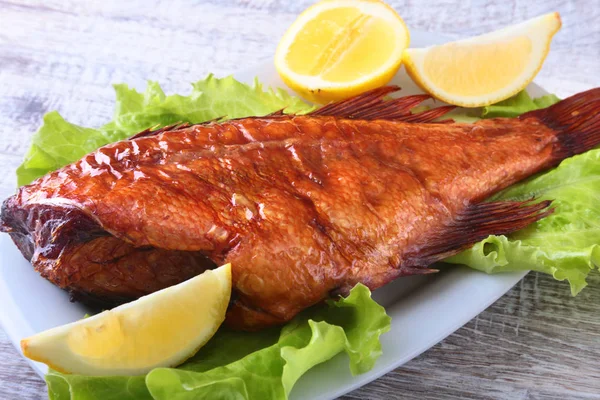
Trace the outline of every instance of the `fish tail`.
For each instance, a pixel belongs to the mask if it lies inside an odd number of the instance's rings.
[[[600,145],[600,88],[596,88],[575,95],[561,101],[547,108],[526,113],[522,115],[520,119],[536,118],[557,133],[558,143],[554,151],[554,155],[558,161],[587,151]]]

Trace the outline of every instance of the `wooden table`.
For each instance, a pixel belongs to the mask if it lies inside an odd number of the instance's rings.
[[[112,114],[113,98],[111,83],[124,82],[142,90],[146,79],[159,80],[168,93],[186,92],[188,84],[212,71],[225,74],[272,57],[279,38],[299,12],[311,4],[312,0],[211,0],[200,3],[180,1],[72,1],[0,0],[0,194],[3,199],[15,189],[14,171],[27,148],[30,136],[40,124],[43,113],[56,109],[69,120],[89,126],[98,126]],[[465,326],[426,353],[369,385],[349,394],[346,398],[396,399],[600,399],[600,275],[592,275],[589,287],[576,298],[571,297],[568,285],[539,274],[530,274],[503,298]],[[446,0],[388,1],[404,18],[410,28],[447,33],[458,38],[485,32],[551,11],[561,11],[564,27],[554,40],[551,52],[536,81],[548,90],[563,97],[600,84],[600,0],[497,1],[489,0],[453,2]],[[0,399],[38,399],[46,396],[45,385],[24,361],[0,329]]]

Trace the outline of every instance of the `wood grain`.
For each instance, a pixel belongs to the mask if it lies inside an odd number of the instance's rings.
[[[3,199],[15,189],[14,173],[45,111],[59,110],[68,120],[90,126],[100,125],[110,118],[113,105],[112,83],[126,82],[140,90],[148,79],[159,81],[169,93],[189,91],[189,83],[213,72],[223,75],[270,58],[280,37],[299,12],[311,4],[310,0],[291,1],[275,0],[148,1],[0,0],[0,172],[0,194]],[[590,286],[576,298],[572,298],[567,285],[540,274],[530,274],[504,297],[450,337],[404,366],[345,397],[354,399],[600,399],[600,314],[596,310],[600,300],[600,276],[593,275]],[[550,54],[536,81],[548,90],[563,97],[600,84],[600,0],[547,1],[437,0],[425,1],[388,1],[403,17],[410,28],[441,32],[457,38],[478,34],[551,11],[560,11],[565,25],[553,42]],[[46,396],[44,383],[33,373],[0,329],[0,399],[38,399]]]
[[[0,399],[7,400],[37,400],[46,397],[46,387],[45,383],[38,375],[34,373],[30,366],[22,359],[20,355],[10,342],[2,329],[0,329],[0,351],[2,362],[0,369]]]

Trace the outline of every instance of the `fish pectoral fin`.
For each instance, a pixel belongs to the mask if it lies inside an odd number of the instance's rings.
[[[446,106],[435,108],[415,114],[410,111],[422,102],[431,98],[431,96],[426,94],[408,96],[386,100],[387,95],[401,89],[397,86],[386,86],[378,88],[369,91],[351,98],[327,105],[308,114],[314,116],[328,116],[353,119],[373,120],[378,119],[395,120],[416,123],[422,123],[431,122],[455,108],[455,106]]]
[[[414,251],[408,253],[402,266],[404,268],[415,266],[429,265],[456,254],[491,235],[505,235],[519,230],[551,214],[555,209],[549,208],[551,200],[536,202],[532,199],[524,201],[504,201],[481,203],[470,205],[451,222],[428,239],[426,243]]]

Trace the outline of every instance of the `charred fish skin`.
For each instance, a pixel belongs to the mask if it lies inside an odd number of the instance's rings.
[[[400,276],[432,272],[426,267],[492,234],[504,234],[517,230],[549,214],[549,203],[512,202],[480,203],[492,194],[528,176],[558,164],[562,159],[589,149],[600,143],[600,88],[581,93],[544,110],[528,113],[516,119],[489,119],[472,124],[430,123],[451,108],[435,109],[414,116],[409,110],[426,96],[414,96],[386,101],[382,98],[396,88],[381,88],[353,99],[325,107],[308,116],[275,115],[144,132],[129,140],[113,143],[22,188],[4,204],[0,229],[31,239],[31,245],[21,245],[24,255],[44,249],[47,231],[53,231],[56,243],[65,243],[60,254],[43,262],[31,256],[35,268],[53,272],[44,276],[66,289],[117,302],[138,297],[228,261],[232,263],[234,294],[226,322],[236,329],[256,329],[286,322],[302,310],[361,282],[374,289]],[[70,240],[69,229],[52,229],[43,215],[49,202],[75,208],[93,220],[98,237]],[[63,213],[65,228],[76,215]],[[73,235],[85,228],[74,223]]]

